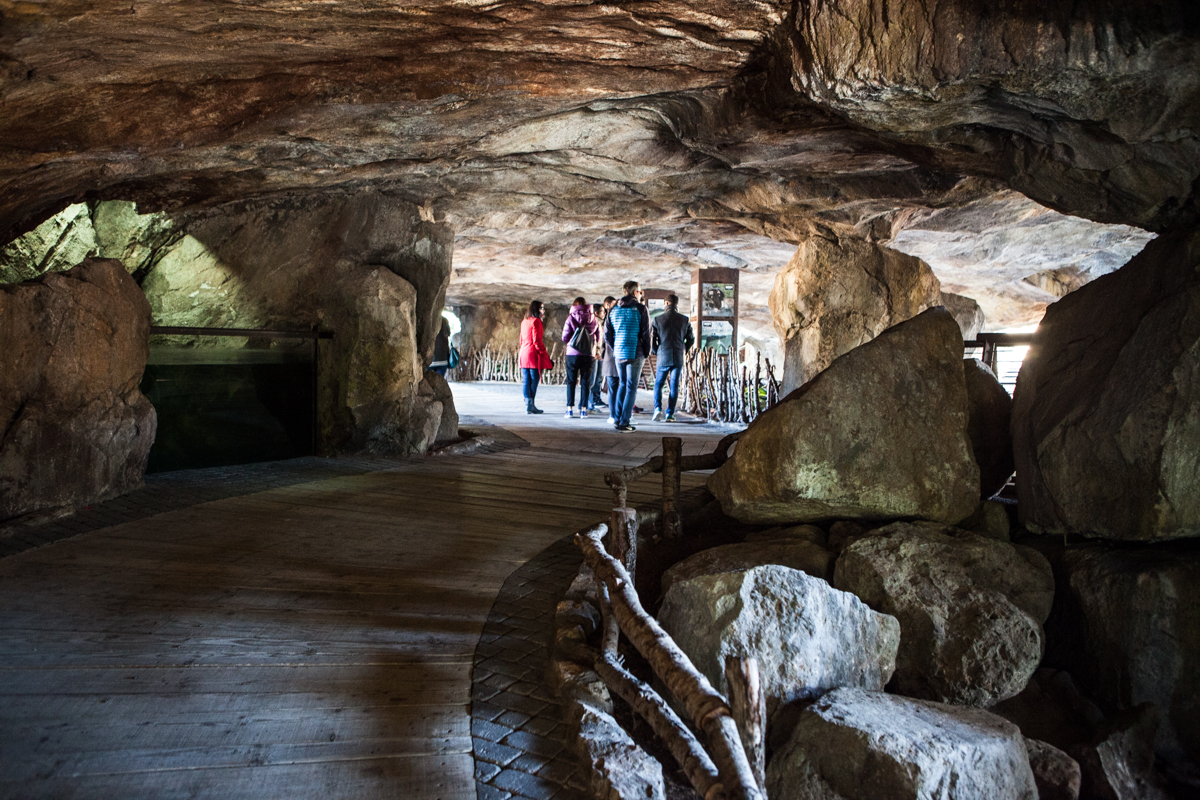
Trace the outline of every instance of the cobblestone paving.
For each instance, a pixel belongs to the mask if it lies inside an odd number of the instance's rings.
[[[33,524],[11,525],[0,529],[0,558],[92,531],[212,501],[313,481],[390,469],[411,461],[397,458],[367,457],[332,458],[304,457],[282,461],[178,471],[148,475],[142,488],[108,501],[85,507],[65,518]],[[477,449],[475,453],[499,452],[528,445],[519,436],[471,417],[462,417],[459,423],[482,436],[494,439],[493,444]]]
[[[471,721],[478,800],[505,800],[509,798],[584,800],[589,796],[587,774],[568,743],[570,728],[563,722],[563,707],[547,683],[556,606],[577,572],[583,557],[569,535],[543,551],[509,576],[494,603],[475,653],[472,681]]]

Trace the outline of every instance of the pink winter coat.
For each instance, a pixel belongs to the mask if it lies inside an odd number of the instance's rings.
[[[520,333],[519,367],[524,368],[544,370],[553,368],[553,363],[544,344],[544,328],[541,319],[534,317],[526,317],[522,323]]]

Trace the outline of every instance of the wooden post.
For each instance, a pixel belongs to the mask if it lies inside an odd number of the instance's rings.
[[[724,670],[728,686],[728,696],[731,712],[737,725],[745,753],[760,789],[765,792],[765,745],[766,711],[765,695],[761,684],[758,664],[756,658],[731,656],[726,658]]]
[[[636,573],[636,558],[638,525],[636,509],[623,507],[611,509],[609,553],[621,563],[632,580]]]
[[[662,504],[662,536],[667,539],[682,537],[682,519],[677,507],[681,476],[682,442],[681,437],[663,437]]]

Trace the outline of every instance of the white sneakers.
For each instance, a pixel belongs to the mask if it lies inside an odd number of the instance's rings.
[[[651,419],[653,421],[659,421],[662,417],[662,411],[656,408],[653,413]]]

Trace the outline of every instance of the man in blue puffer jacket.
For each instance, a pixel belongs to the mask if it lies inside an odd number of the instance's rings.
[[[617,363],[620,379],[618,394],[619,403],[614,403],[614,398],[610,398],[613,414],[615,429],[622,432],[634,431],[634,427],[630,423],[639,379],[643,364],[650,351],[650,324],[647,309],[637,300],[638,282],[630,280],[623,285],[625,294],[609,312],[605,330],[606,341],[613,353]]]

